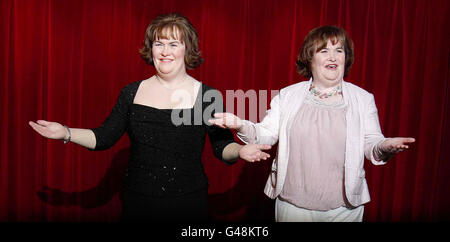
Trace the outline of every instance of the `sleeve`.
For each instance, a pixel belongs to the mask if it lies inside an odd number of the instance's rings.
[[[222,158],[223,151],[228,144],[235,142],[233,133],[228,129],[224,129],[210,124],[209,122],[205,121],[208,135],[213,150],[213,154],[219,159],[225,162],[230,163]],[[212,97],[211,102],[207,102],[208,106],[204,111],[204,115],[206,115],[209,117],[204,117],[204,120],[212,119],[215,112],[223,112],[224,108],[222,97],[219,91],[212,89],[208,90],[209,94],[213,93],[215,95],[208,95]]]
[[[242,133],[240,132],[237,133],[237,137],[247,144],[249,143],[254,144],[263,144],[274,145],[278,140],[279,135],[280,113],[280,95],[276,95],[272,100],[270,104],[270,108],[267,112],[263,120],[259,123],[254,123],[250,121],[244,120],[244,126],[242,130]]]
[[[364,123],[365,121],[364,145],[364,149],[365,157],[369,160],[375,165],[381,165],[386,164],[386,160],[378,161],[374,156],[374,151],[376,147],[379,143],[384,141],[385,139],[381,131],[379,120],[378,113],[374,98],[371,93],[370,100],[367,106]]]
[[[117,101],[110,114],[102,124],[101,126],[96,128],[92,129],[96,139],[96,146],[93,150],[104,150],[109,148],[113,146],[122,136],[126,130],[127,126],[127,117],[129,105],[129,98],[131,94],[127,87],[122,89]]]
[[[230,144],[235,142],[234,137],[231,131],[227,129],[223,129],[215,126],[210,126],[206,129],[208,129],[208,134],[212,147],[214,155],[219,159],[223,161],[225,161],[222,156],[224,150],[226,146]]]

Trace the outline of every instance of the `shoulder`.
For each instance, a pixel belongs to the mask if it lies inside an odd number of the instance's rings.
[[[344,81],[344,85],[347,90],[352,94],[368,99],[373,98],[373,94],[362,88],[352,83]]]
[[[119,101],[123,103],[132,103],[136,94],[140,84],[142,81],[141,79],[140,81],[136,81],[128,84],[122,88],[120,94],[118,98]]]
[[[136,81],[128,84],[122,88],[122,93],[135,94],[140,85],[143,80],[138,80],[140,81]]]
[[[200,82],[199,82],[201,86],[202,89],[201,89],[203,93],[210,91],[213,92],[219,92],[220,94],[220,91],[204,83]]]
[[[211,97],[223,99],[222,92],[212,87],[201,82],[200,82],[202,94],[205,97]]]
[[[279,95],[280,98],[284,99],[286,98],[290,100],[289,97],[303,95],[308,88],[309,88],[310,82],[311,81],[303,81],[293,84],[281,89]]]

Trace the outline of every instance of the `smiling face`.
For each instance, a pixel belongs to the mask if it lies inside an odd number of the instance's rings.
[[[317,51],[314,55],[311,61],[311,69],[313,80],[324,87],[330,87],[339,84],[342,80],[344,75],[345,69],[345,53],[344,48],[340,42],[341,41],[336,41],[334,45],[331,40],[328,40],[327,45],[323,48]]]
[[[156,38],[152,45],[152,56],[154,65],[156,70],[160,76],[172,78],[185,73],[186,69],[185,64],[185,54],[186,48],[185,44],[181,39],[178,31],[175,33],[167,34],[163,37],[159,38]]]

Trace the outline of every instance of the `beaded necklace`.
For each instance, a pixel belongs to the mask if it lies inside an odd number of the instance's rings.
[[[309,91],[315,96],[320,98],[321,99],[328,98],[335,95],[342,95],[342,85],[337,86],[337,88],[331,92],[327,93],[323,93],[317,90],[313,84],[310,85]]]

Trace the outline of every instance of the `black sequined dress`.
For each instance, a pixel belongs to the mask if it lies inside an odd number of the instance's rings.
[[[94,150],[103,150],[109,148],[119,140],[123,133],[127,132],[130,139],[130,156],[127,168],[124,175],[123,215],[129,219],[138,216],[145,218],[152,217],[159,221],[160,217],[175,219],[183,217],[183,213],[192,213],[184,215],[191,217],[198,213],[205,213],[208,182],[201,160],[206,134],[208,134],[215,157],[222,159],[223,148],[234,141],[233,135],[230,131],[206,124],[211,115],[203,117],[204,113],[223,110],[223,103],[218,91],[202,83],[193,108],[189,109],[159,109],[148,106],[132,103],[141,81],[129,84],[123,89],[111,113],[101,126],[92,130],[96,138],[96,146]],[[184,119],[184,123],[179,122]]]

